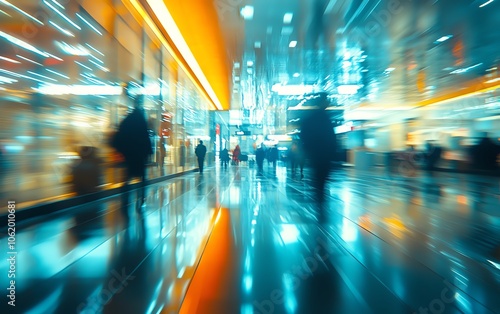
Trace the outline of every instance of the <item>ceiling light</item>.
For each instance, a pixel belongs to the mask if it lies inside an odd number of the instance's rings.
[[[486,6],[494,1],[495,0],[490,0],[486,2],[479,6],[481,8]]]
[[[254,64],[254,62],[252,61],[247,61],[247,65],[248,67],[252,67]]]
[[[300,73],[296,72],[298,73],[294,73],[293,76],[293,77],[297,78],[300,77]]]
[[[240,63],[239,62],[235,62],[234,64],[234,68],[237,69],[241,68],[240,67]]]
[[[284,14],[283,23],[286,24],[290,24],[293,18],[293,13],[286,13]]]
[[[447,40],[452,38],[454,36],[452,35],[445,35],[447,36],[443,36],[438,39],[437,39],[435,43],[441,43],[447,41]]]
[[[283,85],[278,83],[272,86],[272,91],[277,93],[280,95],[302,95],[306,94],[311,93],[315,90],[313,85]]]
[[[289,43],[289,47],[291,48],[295,48],[296,47],[298,42],[296,41],[292,41]]]
[[[394,67],[390,67],[385,70],[386,73],[390,73],[394,71],[396,69]]]
[[[41,51],[35,47],[19,39],[1,31],[0,32],[0,37],[4,38],[10,42],[23,48],[27,50],[29,50],[38,54],[44,57],[48,57],[48,55],[42,51]]]
[[[253,6],[245,5],[240,11],[241,16],[246,20],[252,20],[253,18],[254,12],[254,8]]]
[[[489,84],[494,83],[500,81],[500,78],[494,78],[496,79],[492,79],[485,82],[485,83]]]

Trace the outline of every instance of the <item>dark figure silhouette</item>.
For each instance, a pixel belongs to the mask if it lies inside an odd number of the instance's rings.
[[[202,175],[203,171],[204,161],[207,149],[206,150],[206,146],[203,145],[203,141],[201,140],[200,139],[199,143],[195,149],[195,153],[197,157],[199,169],[199,171]]]
[[[436,165],[439,161],[441,158],[442,152],[442,148],[427,141],[426,146],[426,150],[424,156],[425,166],[426,170],[427,170],[431,171],[436,169]]]
[[[267,153],[268,153],[267,160],[268,158],[269,163],[272,163],[274,169],[275,167],[276,169],[276,165],[279,157],[279,153],[276,145],[269,149]]]
[[[148,158],[153,152],[150,138],[148,132],[147,124],[143,110],[136,103],[136,108],[121,122],[119,129],[114,138],[112,144],[115,149],[122,154],[125,160],[125,164],[127,169],[127,176],[124,188],[124,192],[127,193],[129,188],[128,185],[128,181],[135,177],[141,178],[140,199],[144,203],[145,192],[146,166]]]
[[[228,164],[230,159],[229,157],[229,153],[227,149],[225,147],[220,153],[221,167],[227,169]]]
[[[239,145],[236,145],[235,149],[233,151],[233,161],[235,165],[238,165],[240,160],[241,150]]]
[[[255,156],[258,169],[258,174],[262,174],[263,170],[263,166],[264,160],[266,153],[263,146],[262,145],[258,147],[255,153],[256,157]]]
[[[319,204],[322,205],[325,197],[325,184],[328,176],[331,170],[331,163],[334,157],[335,151],[336,139],[331,120],[326,110],[328,103],[325,95],[319,99],[319,109],[312,110],[310,114],[303,119],[300,136],[302,141],[305,155],[310,161],[313,176],[312,180],[316,193],[316,198]]]
[[[472,148],[472,159],[474,167],[479,170],[498,170],[497,158],[500,153],[500,147],[496,144],[489,138],[485,135],[480,141],[479,143]]]

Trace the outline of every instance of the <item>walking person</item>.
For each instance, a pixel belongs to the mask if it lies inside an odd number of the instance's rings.
[[[227,169],[228,164],[230,159],[229,157],[229,153],[226,147],[220,152],[221,168]]]
[[[205,145],[203,145],[203,141],[201,140],[200,139],[199,143],[195,149],[195,153],[197,157],[199,169],[200,174],[204,173],[203,172],[204,161],[206,153],[207,150]]]
[[[121,123],[117,132],[112,141],[112,146],[123,155],[126,167],[126,179],[124,187],[124,194],[128,194],[129,184],[130,180],[137,177],[141,179],[141,184],[138,197],[142,204],[145,200],[146,165],[148,158],[153,152],[150,138],[148,132],[147,123],[140,98],[135,98],[134,109]]]
[[[301,138],[306,156],[310,161],[312,169],[313,178],[312,178],[316,199],[319,205],[321,217],[324,213],[325,187],[326,181],[332,168],[332,161],[334,157],[336,149],[336,137],[333,129],[333,125],[327,112],[328,102],[325,95],[320,95],[323,96],[319,98],[318,109],[312,110],[309,116],[304,119],[301,128]]]

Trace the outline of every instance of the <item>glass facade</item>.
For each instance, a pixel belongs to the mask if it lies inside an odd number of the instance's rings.
[[[20,197],[19,201],[37,201],[72,192],[72,166],[79,162],[81,147],[92,147],[101,159],[103,170],[102,182],[104,189],[124,180],[119,157],[109,145],[110,138],[122,119],[129,113],[133,103],[127,94],[144,94],[144,107],[154,150],[148,168],[148,178],[195,169],[194,147],[200,139],[205,139],[210,152],[208,103],[164,43],[127,1],[23,1],[0,3],[0,108],[1,190],[4,197]]]

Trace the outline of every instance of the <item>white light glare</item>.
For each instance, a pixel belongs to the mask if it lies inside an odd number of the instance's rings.
[[[29,73],[33,75],[34,75],[47,79],[51,81],[57,82],[57,80],[43,75],[37,73],[32,71],[27,71],[27,73]]]
[[[86,43],[87,46],[102,56],[106,56],[104,54],[92,46],[90,44]]]
[[[91,71],[93,71],[91,68],[77,61],[75,61],[75,63]]]
[[[247,65],[248,67],[252,67],[254,64],[254,62],[252,61],[247,61]]]
[[[283,85],[278,83],[272,86],[272,91],[277,93],[280,95],[302,95],[306,94],[311,93],[315,90],[313,85]]]
[[[300,77],[300,73],[296,72],[298,73],[294,73],[293,76],[293,77],[297,78]]]
[[[56,71],[48,69],[45,70],[56,75],[60,76],[64,78],[69,79],[69,77]]]
[[[18,82],[18,80],[10,78],[4,76],[0,76],[0,83],[11,83]]]
[[[338,93],[342,95],[353,95],[357,93],[360,86],[358,85],[341,85],[336,89],[338,89]]]
[[[286,13],[284,14],[283,23],[286,24],[290,24],[293,18],[293,13]]]
[[[486,2],[479,6],[481,8],[486,6],[494,1],[495,0],[490,0]]]
[[[33,20],[41,25],[44,25],[44,23],[32,16],[24,11],[20,9],[14,5],[13,5],[7,1],[3,0],[0,0],[0,3],[2,3],[10,7],[11,7],[22,14]]]
[[[95,27],[89,22],[87,20],[77,13],[76,14],[77,18],[78,17],[90,27],[97,33],[102,36],[102,33]]]
[[[4,38],[14,44],[19,46],[23,48],[31,51],[41,55],[45,57],[47,57],[49,56],[45,53],[39,50],[35,47],[23,41],[8,34],[1,31],[0,32],[0,36]]]
[[[102,85],[65,85],[49,84],[47,85],[43,85],[36,89],[35,90],[43,94],[48,95],[122,95],[122,86]]]
[[[390,67],[386,69],[385,72],[390,73],[394,71],[396,69],[394,67]]]
[[[295,48],[296,47],[298,42],[296,41],[292,41],[289,43],[289,47],[291,48]]]
[[[42,64],[32,60],[28,58],[24,57],[20,55],[16,55],[17,57],[32,63],[38,65],[43,66]]]
[[[44,0],[43,2],[53,10],[64,19],[74,27],[79,30],[81,30],[80,26],[79,26],[68,18],[68,17],[61,12],[51,4],[48,1]]]
[[[443,36],[435,41],[438,43],[441,43],[447,41],[447,40],[452,38],[454,36],[450,35],[445,35],[447,36]]]
[[[240,12],[241,16],[246,20],[251,20],[253,19],[254,11],[254,7],[249,5],[247,5],[243,7]]]
[[[57,29],[64,34],[68,36],[75,37],[75,35],[69,31],[63,28],[54,22],[53,21],[49,21],[49,25],[50,24],[56,28]]]
[[[20,62],[16,60],[11,59],[6,57],[0,56],[0,59],[3,60],[13,63],[15,63],[19,64]]]

